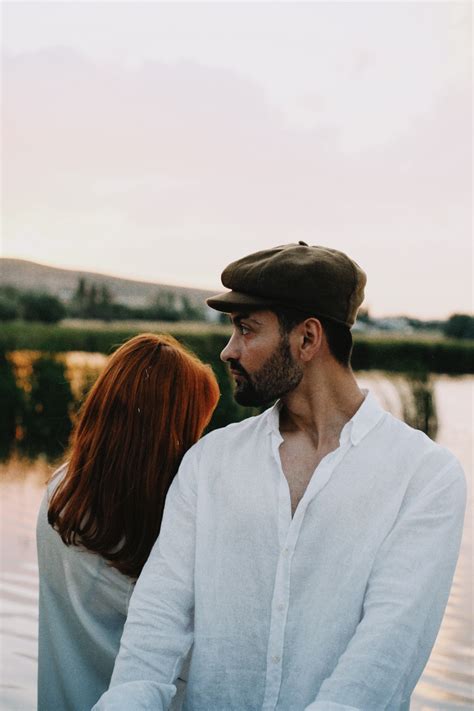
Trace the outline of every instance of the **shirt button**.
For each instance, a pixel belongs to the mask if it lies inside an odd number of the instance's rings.
[[[276,664],[278,664],[281,660],[280,656],[273,656],[272,658],[272,662]]]
[[[283,611],[284,609],[284,605],[282,604],[278,604],[277,608],[279,612],[280,611]]]
[[[282,555],[285,556],[287,556],[289,552],[287,547],[282,550]]]

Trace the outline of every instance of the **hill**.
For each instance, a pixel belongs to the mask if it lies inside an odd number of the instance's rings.
[[[148,305],[161,292],[170,292],[178,296],[186,296],[192,304],[197,306],[202,305],[206,297],[210,296],[213,292],[193,288],[132,280],[93,272],[73,270],[53,267],[19,259],[7,258],[0,258],[0,285],[9,285],[21,290],[28,290],[46,292],[56,296],[66,303],[70,300],[77,287],[79,279],[83,278],[90,284],[107,286],[116,302],[136,307]]]

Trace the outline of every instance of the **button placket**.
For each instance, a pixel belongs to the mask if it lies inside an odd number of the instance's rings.
[[[265,711],[275,708],[280,690],[282,674],[282,664],[288,603],[289,599],[290,580],[291,558],[292,551],[289,546],[285,546],[281,551],[277,567],[273,597],[267,655],[267,667],[264,702],[262,708]]]
[[[280,473],[280,479],[278,495],[279,505],[278,525],[280,552],[275,579],[267,654],[267,668],[264,699],[262,711],[274,711],[280,691],[282,675],[282,663],[286,623],[289,601],[291,560],[294,553],[308,506],[330,479],[332,474],[350,447],[349,443],[324,458],[316,469],[308,487],[293,517],[291,517],[291,505],[289,487],[281,466],[278,450],[279,443],[275,441],[273,453]]]
[[[291,513],[291,500],[289,486],[283,471],[279,454],[279,447],[283,439],[275,434],[272,440],[272,453],[279,472],[278,497],[278,529],[280,552],[275,579],[267,652],[267,664],[264,699],[261,711],[274,711],[280,691],[282,675],[282,664],[286,624],[289,602],[291,560],[295,549],[308,505],[330,479],[332,473],[345,454],[349,447],[340,447],[322,460],[316,469],[305,493],[293,517]]]

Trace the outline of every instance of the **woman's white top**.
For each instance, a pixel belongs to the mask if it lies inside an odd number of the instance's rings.
[[[38,711],[89,711],[101,695],[108,687],[127,614],[129,600],[134,587],[134,580],[116,570],[101,556],[75,545],[65,546],[59,534],[48,524],[47,515],[50,498],[67,471],[65,464],[58,471],[48,486],[40,508],[37,524],[37,541],[40,585],[39,616]],[[176,699],[175,709],[180,708],[180,700]]]

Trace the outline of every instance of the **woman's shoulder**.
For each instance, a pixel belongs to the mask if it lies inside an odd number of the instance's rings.
[[[57,488],[66,475],[68,463],[66,462],[56,469],[47,483],[45,489],[38,513],[36,531],[38,550],[39,550],[43,541],[50,538],[54,541],[58,535],[50,525],[48,519],[48,511],[52,497]],[[51,535],[54,532],[54,536]]]
[[[65,477],[67,473],[68,466],[68,462],[65,462],[58,468],[54,471],[49,480],[47,484],[46,491],[47,499],[49,500],[58,486]]]
[[[134,581],[111,566],[109,562],[99,554],[82,547],[79,542],[69,545],[65,544],[57,530],[50,525],[48,518],[48,511],[53,494],[67,473],[67,461],[53,473],[47,485],[38,515],[36,528],[38,560],[42,577],[47,577],[47,584],[50,588],[61,589],[66,586],[68,594],[73,593],[78,600],[93,595],[96,599],[96,608],[114,610],[125,616]],[[96,613],[91,612],[92,617]]]

